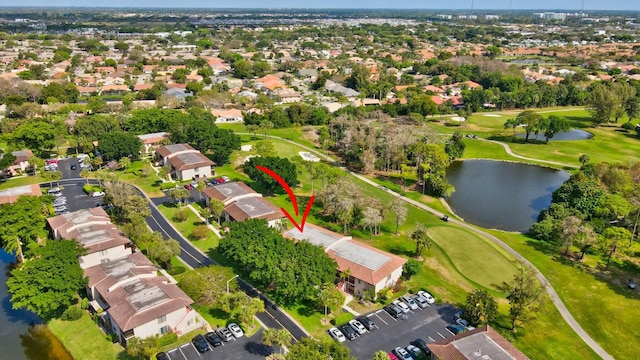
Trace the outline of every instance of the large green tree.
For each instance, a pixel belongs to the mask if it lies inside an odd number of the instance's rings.
[[[25,307],[47,321],[58,316],[72,304],[78,292],[88,284],[77,258],[85,251],[75,240],[50,240],[44,247],[33,243],[30,247],[33,257],[19,267],[11,271],[11,275],[7,282],[7,287],[10,294],[13,308],[18,309]]]
[[[0,205],[0,244],[7,252],[16,254],[18,261],[22,261],[23,257],[23,251],[29,244],[37,242],[37,239],[46,237],[44,208],[45,206],[41,197],[27,196],[21,196],[12,204],[4,204]]]
[[[215,306],[219,300],[221,295],[225,293],[227,281],[229,281],[229,288],[235,290],[236,283],[232,269],[220,266],[209,266],[199,268],[184,274],[178,284],[180,288],[196,302],[200,306]]]
[[[507,299],[510,305],[510,319],[512,332],[517,332],[517,325],[526,323],[528,319],[540,309],[542,305],[544,289],[538,281],[532,269],[520,262],[518,269],[511,282],[504,282],[496,287],[507,295]]]
[[[294,164],[286,158],[272,157],[266,156],[268,157],[254,157],[245,163],[244,168],[244,172],[254,181],[264,188],[265,192],[268,194],[274,194],[277,189],[281,188],[281,185],[272,177],[266,173],[258,169],[257,166],[262,166],[276,173],[291,187],[295,186],[299,183],[297,176],[296,165]]]
[[[532,110],[525,110],[517,115],[515,121],[516,119],[517,124],[523,126],[525,133],[525,143],[527,143],[531,134],[537,130],[539,121],[543,118],[539,114]]]
[[[318,340],[308,337],[297,342],[290,347],[289,351],[286,355],[286,360],[313,359],[323,359],[344,360],[351,360],[355,359],[351,354],[349,348],[327,337],[323,337]]]
[[[231,223],[229,233],[220,240],[219,251],[232,261],[238,269],[248,273],[249,279],[255,284],[272,292],[276,298],[286,302],[294,303],[307,299],[313,300],[318,292],[317,287],[325,283],[332,282],[335,278],[337,264],[325,253],[323,248],[304,241],[295,242],[289,239],[285,239],[277,230],[268,226],[265,220],[253,219],[241,223],[237,222]]]
[[[546,143],[558,133],[561,132],[565,132],[569,130],[570,126],[568,122],[565,118],[554,115],[549,116],[540,120],[537,126],[537,131],[544,133]]]
[[[495,318],[498,312],[498,305],[494,298],[485,290],[475,290],[467,295],[463,316],[472,326],[480,326],[491,323]]]
[[[138,137],[132,134],[123,132],[109,132],[101,135],[98,145],[98,150],[105,160],[118,160],[124,157],[130,157],[134,159],[138,159],[142,146],[142,142]]]
[[[12,133],[8,135],[8,142],[16,148],[27,148],[33,150],[37,155],[42,154],[43,150],[50,149],[55,146],[55,139],[57,131],[55,126],[49,122],[36,120],[38,121],[28,121],[18,126]]]

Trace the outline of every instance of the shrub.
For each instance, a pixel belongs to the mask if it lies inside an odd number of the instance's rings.
[[[74,321],[80,319],[82,316],[82,309],[75,305],[71,305],[63,312],[60,318],[61,320],[66,321]]]
[[[94,185],[87,184],[83,185],[83,191],[88,194],[91,194],[92,192],[99,191],[101,190],[99,186],[95,185]]]
[[[87,298],[83,298],[81,304],[81,310],[82,308],[84,310],[88,308],[88,304],[89,300]]]
[[[421,262],[414,259],[409,259],[403,266],[403,276],[405,279],[409,279],[413,276],[420,272],[422,266]]]
[[[183,208],[175,214],[174,219],[175,221],[179,222],[183,222],[187,220],[189,216],[188,210],[189,211],[191,211],[187,208]]]
[[[206,238],[209,233],[209,228],[205,225],[199,225],[194,228],[192,232],[192,235],[195,239],[200,240]]]
[[[346,312],[347,313],[343,313],[337,316],[333,319],[331,321],[332,324],[335,325],[346,323],[354,318],[354,316],[352,313]]]
[[[163,190],[168,190],[176,187],[176,183],[174,182],[164,182],[166,183],[162,183],[160,187],[162,191]]]
[[[380,290],[378,293],[378,297],[379,301],[384,302],[388,301],[389,300],[393,297],[393,289],[391,288],[387,288]]]
[[[621,125],[622,129],[626,130],[627,132],[635,129],[635,125],[634,124],[630,122],[627,122]]]
[[[178,337],[177,334],[173,333],[167,333],[159,338],[157,342],[158,347],[163,347],[167,345],[169,345],[177,341]]]

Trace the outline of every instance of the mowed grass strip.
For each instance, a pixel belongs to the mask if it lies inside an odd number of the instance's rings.
[[[505,281],[510,281],[515,273],[516,269],[512,258],[508,258],[492,246],[479,236],[464,230],[448,226],[436,226],[428,229],[430,235],[435,243],[440,246],[453,263],[453,264],[463,275],[476,284],[490,290],[495,290],[495,284],[499,284]]]
[[[75,359],[109,360],[120,359],[125,360],[134,358],[127,355],[126,350],[118,344],[113,344],[101,330],[85,311],[80,319],[73,321],[52,320],[47,325],[52,333],[56,335]]]

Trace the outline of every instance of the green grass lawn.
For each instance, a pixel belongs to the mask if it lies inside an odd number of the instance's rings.
[[[219,240],[216,234],[212,231],[208,234],[206,238],[201,240],[195,240],[192,234],[195,227],[204,224],[196,214],[186,206],[179,207],[166,203],[158,206],[159,211],[178,229],[183,236],[188,239],[197,247],[206,252],[209,248],[213,248],[217,247]],[[175,219],[176,214],[183,209],[185,209],[188,215],[188,219],[182,222],[177,222]]]
[[[84,310],[83,315],[79,320],[73,321],[51,320],[47,325],[52,332],[64,345],[72,355],[74,359],[96,359],[94,360],[134,359],[127,355],[126,350],[118,344],[113,344]]]
[[[46,181],[39,176],[24,176],[26,177],[21,177],[9,178],[5,180],[0,180],[0,190],[19,186],[35,184]],[[55,187],[55,180],[53,183]]]
[[[575,263],[559,258],[556,252],[548,248],[545,244],[518,234],[505,233],[498,231],[491,231],[494,235],[498,236],[535,265],[545,276],[558,293],[560,297],[572,314],[585,330],[608,352],[616,358],[623,359],[634,358],[640,351],[640,344],[637,340],[637,336],[640,332],[640,327],[637,320],[640,316],[639,297],[624,287],[610,283],[597,275],[588,273],[582,270]]]

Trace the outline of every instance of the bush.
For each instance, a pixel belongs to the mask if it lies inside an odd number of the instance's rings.
[[[87,298],[83,298],[81,304],[81,309],[84,310],[88,308],[88,304],[89,300]]]
[[[354,318],[354,315],[351,313],[347,312],[339,315],[332,319],[331,322],[333,325],[337,325],[346,323]]]
[[[192,232],[192,235],[195,239],[200,240],[206,238],[210,231],[208,227],[205,225],[199,225],[194,228]]]
[[[86,194],[90,194],[97,191],[101,191],[100,187],[96,185],[85,184],[84,186],[83,184],[83,190]]]
[[[635,125],[630,122],[627,122],[621,125],[622,129],[626,130],[627,132],[635,129]]]
[[[421,262],[414,259],[409,259],[403,266],[403,276],[405,279],[409,279],[420,272],[422,266]]]
[[[161,190],[168,190],[176,187],[176,183],[174,182],[165,182],[160,185]]]
[[[175,214],[174,219],[175,221],[179,222],[183,222],[187,220],[189,216],[189,213],[187,212],[191,211],[187,208],[183,208]]]
[[[378,300],[382,302],[386,302],[392,298],[393,296],[393,289],[391,288],[387,288],[380,290],[378,293]]]
[[[167,333],[159,338],[157,342],[158,347],[163,347],[171,344],[177,341],[178,337],[177,334],[173,333]]]
[[[60,318],[61,320],[66,321],[74,321],[80,319],[82,316],[82,309],[75,305],[71,305],[63,312]]]

